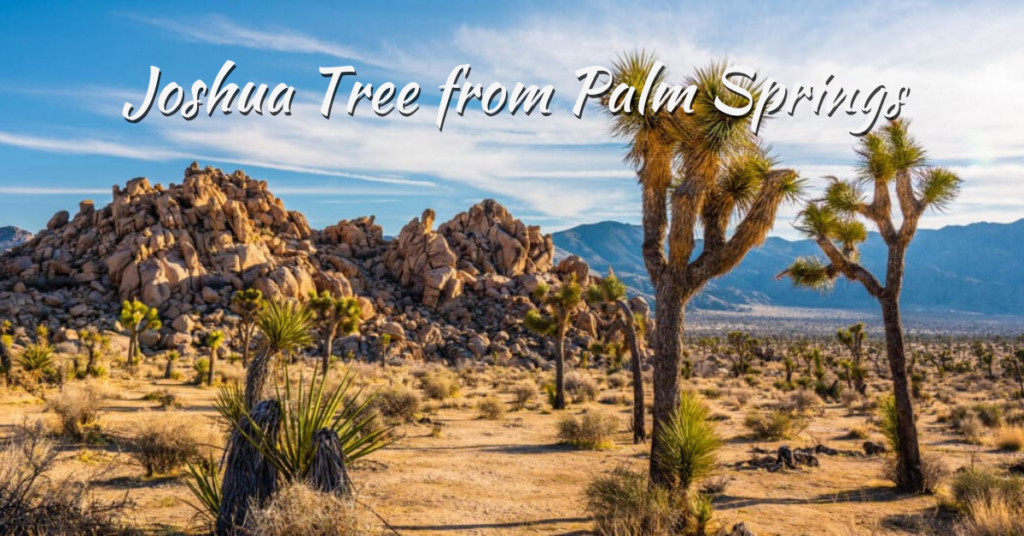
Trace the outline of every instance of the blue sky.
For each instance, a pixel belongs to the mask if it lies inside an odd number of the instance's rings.
[[[621,162],[622,145],[608,135],[604,117],[592,106],[577,120],[570,112],[580,86],[572,72],[590,65],[609,65],[619,51],[642,47],[656,50],[675,82],[710,59],[727,57],[790,86],[800,83],[821,86],[830,73],[847,88],[912,87],[904,112],[936,163],[951,166],[967,180],[961,200],[945,214],[926,217],[924,227],[979,221],[1013,221],[1024,216],[1024,108],[1015,103],[1024,95],[1024,4],[1007,2],[970,5],[926,3],[716,3],[714,8],[680,3],[545,2],[390,2],[299,7],[277,3],[176,2],[171,5],[116,3],[7,2],[0,5],[0,223],[37,230],[60,208],[74,212],[81,198],[107,203],[111,185],[141,175],[160,183],[180,182],[183,169],[193,160],[266,179],[289,208],[304,211],[316,228],[372,212],[391,234],[428,206],[443,220],[485,197],[495,197],[521,218],[551,230],[608,219],[638,223],[639,203],[633,172]],[[295,85],[297,94],[291,117],[205,115],[190,122],[154,112],[136,125],[120,117],[124,102],[141,102],[153,64],[163,70],[162,85],[174,81],[187,89],[198,77],[210,85],[225,59],[238,64],[229,81]],[[816,117],[805,111],[771,120],[761,132],[782,163],[815,182],[824,174],[851,176],[854,139],[848,133],[861,119]],[[473,105],[462,118],[450,112],[443,133],[433,125],[441,86],[453,66],[471,63],[470,82],[556,86],[553,115],[486,117]],[[342,112],[353,80],[374,84],[418,82],[423,90],[416,115],[378,118],[362,105],[354,118]],[[319,67],[354,65],[359,75],[342,80],[331,121],[318,113],[327,85]],[[775,234],[792,237],[792,207],[781,213]]]

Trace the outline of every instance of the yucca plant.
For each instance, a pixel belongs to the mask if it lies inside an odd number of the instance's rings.
[[[246,408],[252,409],[257,402],[270,398],[274,393],[271,366],[281,353],[310,345],[312,341],[310,332],[312,327],[313,314],[306,306],[294,301],[277,301],[267,303],[263,308],[257,320],[257,325],[263,334],[258,353],[247,368],[245,391]]]
[[[53,358],[54,350],[50,345],[44,342],[37,342],[26,346],[22,351],[17,360],[22,369],[27,372],[38,374],[54,367],[55,363]]]
[[[893,396],[882,396],[879,401],[879,427],[882,434],[886,439],[890,447],[893,452],[900,452],[900,441],[897,405]]]
[[[716,467],[715,453],[720,448],[722,441],[713,422],[709,420],[709,410],[694,392],[682,392],[677,410],[659,431],[659,439],[662,445],[656,464],[664,474],[672,475],[674,487],[686,490],[696,481],[710,474]]]
[[[350,373],[345,375],[338,386],[326,393],[326,377],[315,372],[307,385],[301,374],[295,386],[287,380],[283,386],[277,386],[277,399],[281,409],[282,421],[278,437],[271,437],[258,426],[251,426],[253,433],[244,433],[244,427],[236,427],[276,469],[285,482],[304,482],[309,480],[317,451],[313,437],[320,431],[326,429],[337,434],[346,463],[351,463],[380,449],[391,443],[390,428],[376,428],[376,413],[370,409],[373,395],[362,397],[362,388],[353,391],[355,375]],[[241,419],[253,423],[248,410],[244,410]],[[228,408],[217,407],[223,416]]]
[[[191,478],[186,479],[185,483],[195,499],[197,503],[185,501],[197,511],[197,515],[204,517],[212,524],[217,518],[222,498],[220,479],[217,461],[212,458],[203,462],[187,464],[187,471]]]
[[[232,427],[241,421],[246,412],[244,388],[240,382],[236,381],[232,381],[223,384],[219,386],[216,398],[214,405],[217,410],[228,422]]]

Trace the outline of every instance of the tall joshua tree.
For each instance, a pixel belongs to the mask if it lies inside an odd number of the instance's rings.
[[[859,180],[847,181],[831,178],[823,197],[810,202],[800,214],[797,227],[815,241],[827,258],[827,262],[814,257],[797,259],[791,267],[778,276],[789,276],[795,285],[816,288],[827,288],[840,276],[860,283],[881,305],[885,334],[886,351],[893,383],[900,448],[897,454],[897,485],[904,490],[914,492],[923,491],[925,487],[908,379],[907,364],[899,304],[905,266],[905,253],[916,231],[921,216],[927,209],[944,210],[958,195],[962,180],[948,169],[928,166],[924,149],[910,134],[908,121],[900,118],[862,138],[858,146]],[[881,281],[859,263],[858,246],[868,237],[864,219],[876,227],[888,250],[886,273]],[[894,221],[891,190],[895,191],[901,219],[898,227]],[[873,189],[872,199],[868,202],[863,187]]]
[[[546,312],[539,311],[535,309],[528,312],[524,319],[525,326],[530,330],[538,334],[554,337],[556,368],[556,393],[554,409],[558,410],[565,409],[566,404],[565,400],[564,371],[565,354],[564,343],[571,319],[576,310],[582,305],[582,290],[574,275],[569,281],[562,284],[557,291],[551,292],[547,286],[538,287],[536,295]]]
[[[635,444],[646,441],[644,397],[644,389],[641,365],[642,356],[637,326],[645,324],[647,319],[632,310],[626,300],[626,287],[614,274],[610,267],[608,274],[599,284],[588,288],[586,297],[588,302],[609,304],[610,308],[609,314],[614,318],[612,330],[621,330],[624,334],[631,353],[631,368],[633,387],[633,439]]]
[[[140,352],[139,345],[139,335],[148,330],[159,330],[162,326],[156,307],[152,308],[134,298],[132,301],[123,301],[120,319],[122,327],[128,332],[129,342],[127,365],[131,366]]]
[[[0,373],[4,374],[5,380],[9,384],[13,366],[13,362],[11,356],[11,348],[13,344],[13,337],[10,333],[12,326],[11,322],[5,319],[0,324]]]
[[[726,65],[719,62],[698,70],[685,83],[698,86],[691,112],[638,114],[639,97],[656,60],[644,51],[623,55],[614,65],[613,83],[624,83],[636,89],[625,97],[633,99],[631,111],[612,115],[611,133],[627,142],[626,162],[636,167],[642,194],[643,250],[645,264],[655,290],[654,391],[651,478],[654,484],[667,487],[674,481],[670,471],[652,461],[668,454],[662,445],[660,429],[668,424],[679,405],[686,304],[711,280],[725,274],[735,267],[750,249],[761,244],[774,223],[778,205],[799,195],[801,182],[794,171],[775,168],[775,163],[750,130],[750,115],[735,118],[717,110],[715,100],[736,108],[746,105],[748,100],[727,90],[722,81]],[[758,98],[759,88],[749,83],[734,80]],[[697,228],[703,228],[703,244],[698,254],[696,239]],[[727,234],[731,223],[736,223],[731,237]],[[652,81],[655,86],[662,81],[658,78]]]
[[[232,297],[231,305],[234,312],[240,316],[239,329],[242,347],[242,366],[247,366],[249,362],[251,342],[257,328],[256,323],[265,303],[260,290],[253,289],[237,291]]]
[[[333,352],[333,341],[339,333],[349,335],[357,332],[360,324],[362,314],[359,302],[354,298],[335,298],[327,290],[318,295],[311,291],[309,305],[315,315],[315,320],[323,340],[324,354],[322,360],[322,373],[327,374],[331,356]]]
[[[271,366],[282,353],[291,351],[311,344],[312,314],[306,306],[294,301],[271,301],[264,307],[257,320],[257,324],[263,335],[256,355],[247,368],[245,388],[245,406],[251,411],[258,402],[271,398],[274,393],[274,385]]]

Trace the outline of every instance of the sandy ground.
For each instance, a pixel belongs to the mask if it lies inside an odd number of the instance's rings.
[[[622,425],[611,450],[582,452],[557,444],[556,425],[562,415],[545,410],[539,396],[528,410],[508,413],[502,421],[481,420],[475,407],[479,396],[493,393],[490,386],[463,390],[461,395],[429,417],[443,424],[438,438],[427,423],[400,426],[401,441],[360,463],[353,473],[361,501],[391,523],[400,534],[587,534],[591,525],[582,494],[591,478],[623,464],[646,465],[646,445],[632,446],[627,428],[630,406],[592,403],[572,405],[565,413],[573,415],[600,407],[621,416]],[[940,533],[948,528],[948,517],[937,508],[940,497],[898,495],[881,475],[880,458],[822,456],[820,467],[778,473],[734,468],[733,463],[749,459],[753,448],[775,449],[782,443],[801,448],[821,442],[834,448],[859,450],[864,440],[847,437],[851,427],[868,427],[869,415],[855,413],[837,404],[827,405],[799,437],[778,444],[747,440],[743,420],[747,411],[779,395],[772,389],[754,389],[724,380],[699,379],[691,383],[699,390],[717,385],[722,395],[709,401],[715,413],[726,418],[718,424],[726,443],[719,456],[720,474],[732,480],[715,502],[717,523],[726,526],[742,521],[757,534],[816,535]],[[161,418],[162,411],[150,411],[157,403],[140,400],[147,392],[166,387],[187,403],[185,411],[199,423],[216,421],[212,401],[216,391],[162,380],[109,380],[118,398],[106,401],[101,423],[110,440],[102,445],[64,445],[60,469],[89,476],[105,497],[129,495],[135,504],[131,512],[133,522],[153,532],[167,534],[202,531],[202,525],[187,502],[191,499],[182,477],[148,478],[123,450],[140,419]],[[934,401],[922,405],[920,425],[924,450],[938,454],[952,470],[971,463],[996,466],[1019,456],[965,443],[935,420],[945,406]],[[0,437],[10,433],[12,425],[43,414],[43,403],[23,393],[0,394]],[[605,389],[602,394],[628,394],[628,389]],[[962,401],[984,397],[960,393]],[[751,397],[737,410],[735,399]]]

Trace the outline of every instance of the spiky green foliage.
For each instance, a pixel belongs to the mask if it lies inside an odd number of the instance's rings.
[[[219,511],[222,496],[220,482],[221,477],[219,473],[217,461],[212,458],[196,463],[188,463],[186,467],[190,478],[185,480],[186,485],[193,496],[196,502],[184,501],[209,523],[213,523],[217,518]]]
[[[686,391],[681,395],[679,407],[672,418],[660,430],[660,440],[664,442],[664,449],[660,452],[656,462],[668,473],[675,476],[675,485],[686,491],[694,482],[711,474],[716,466],[715,454],[722,444],[722,440],[709,416],[708,408],[695,393]]]
[[[827,290],[832,288],[834,279],[831,274],[829,267],[818,258],[813,257],[803,257],[796,260],[784,274],[791,278],[794,286],[811,288],[821,290]]]
[[[895,400],[893,396],[882,396],[879,401],[878,411],[879,427],[882,434],[886,439],[892,451],[899,452],[900,448],[900,439],[898,423],[898,412]]]
[[[938,167],[929,169],[919,176],[916,186],[917,194],[922,204],[937,211],[945,211],[949,206],[959,195],[962,184],[962,178],[945,168]]]
[[[32,373],[41,373],[56,366],[53,356],[54,348],[44,342],[37,342],[26,346],[19,355],[17,359],[17,363],[24,371]]]
[[[257,325],[263,334],[262,345],[274,353],[284,352],[308,346],[312,343],[311,331],[313,318],[312,312],[304,305],[294,301],[273,301],[265,305],[257,320]]]
[[[539,310],[534,309],[527,312],[524,318],[524,325],[531,331],[540,335],[552,335],[555,331],[557,324],[552,316],[542,314]]]
[[[315,372],[308,383],[301,374],[294,386],[287,381],[277,387],[277,400],[283,413],[279,438],[268,437],[253,420],[247,409],[243,411],[242,417],[234,426],[275,468],[286,482],[306,482],[316,454],[314,435],[323,428],[337,433],[346,462],[353,462],[386,446],[393,441],[388,427],[377,427],[377,416],[372,405],[373,395],[362,397],[362,389],[354,389],[355,376],[350,373],[345,375],[336,387],[327,390],[326,378]],[[227,420],[238,407],[217,405],[218,410]],[[237,424],[244,421],[250,424],[253,434],[245,434],[245,428]]]
[[[120,322],[123,328],[128,332],[129,342],[127,361],[129,365],[133,364],[134,360],[141,352],[139,348],[138,338],[140,334],[148,330],[158,330],[163,326],[158,313],[155,307],[150,307],[136,299],[123,301],[120,317]]]
[[[220,385],[217,394],[214,404],[220,414],[230,423],[239,423],[245,414],[245,398],[244,387],[239,381],[232,381]]]

